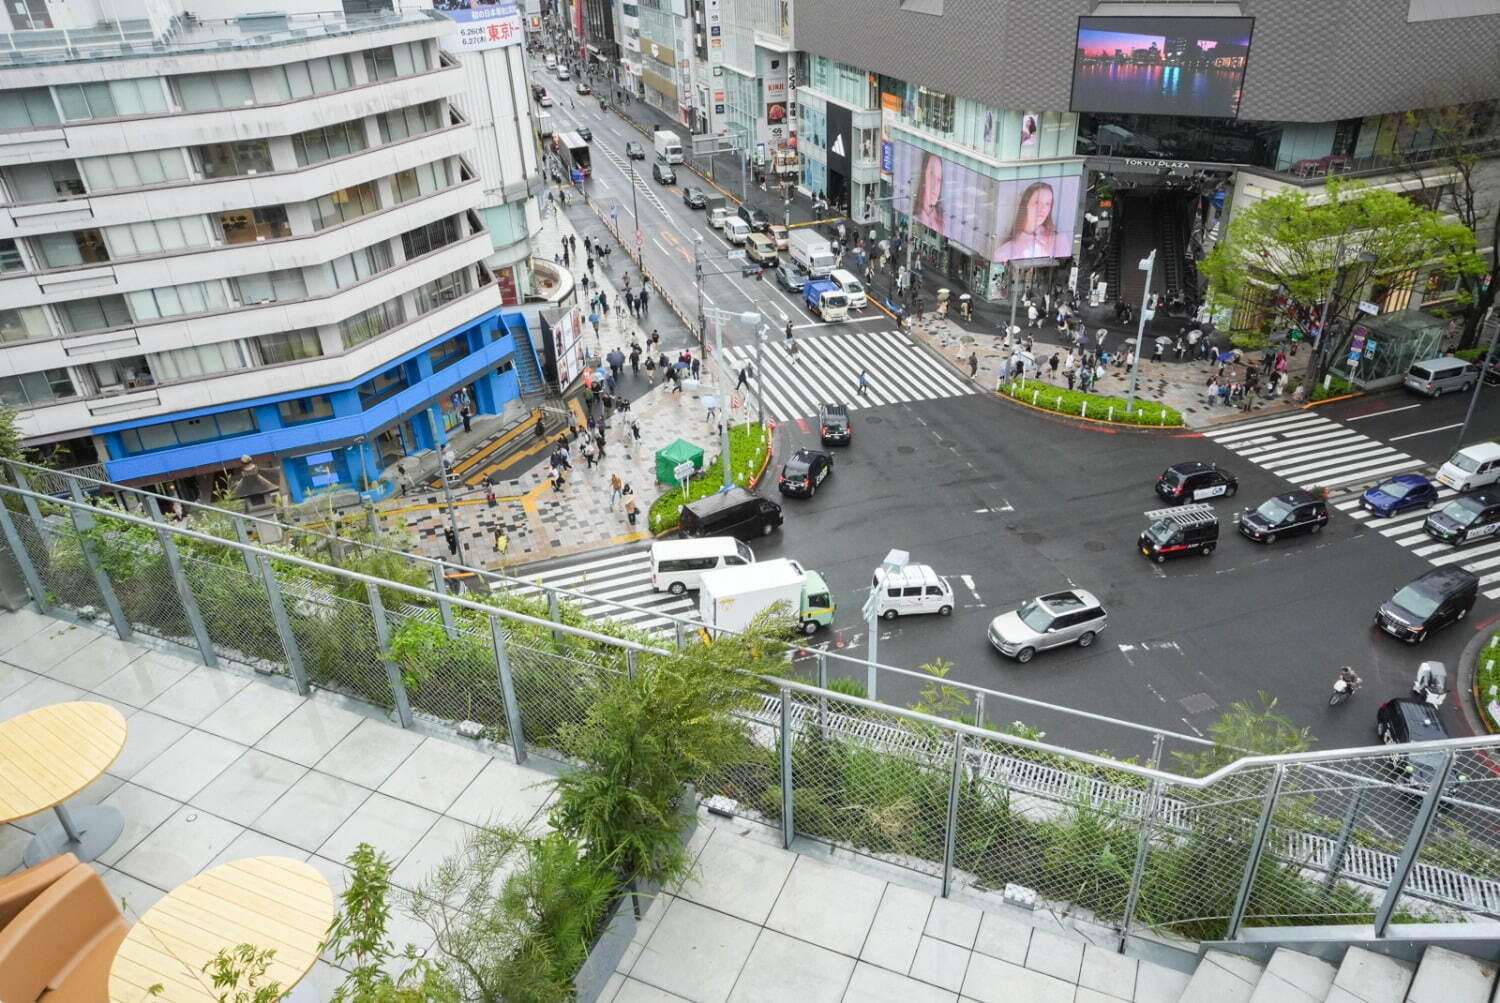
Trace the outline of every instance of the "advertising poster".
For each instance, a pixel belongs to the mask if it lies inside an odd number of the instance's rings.
[[[1001,181],[901,141],[893,143],[893,186],[895,207],[919,223],[973,253],[995,262],[1070,258],[1076,231],[1080,178],[1073,175]]]
[[[554,339],[557,355],[557,365],[559,389],[564,391],[586,368],[585,332],[587,324],[581,308],[574,307],[561,317],[554,328]]]
[[[882,177],[888,179],[892,177],[894,168],[894,148],[892,140],[892,128],[902,112],[903,102],[900,95],[889,93],[881,93],[882,122],[881,127],[881,155],[880,160]]]
[[[1023,153],[1034,152],[1039,144],[1040,123],[1041,117],[1039,113],[1023,113],[1021,121],[1020,138],[1020,147]]]
[[[826,109],[827,137],[827,161],[830,171],[847,177],[850,173],[850,148],[852,140],[852,112],[844,106],[829,102]]]
[[[1084,17],[1079,18],[1071,106],[1072,111],[1233,118],[1238,114],[1254,19],[1237,17]]]
[[[444,14],[458,25],[457,33],[441,38],[441,45],[446,51],[461,52],[498,48],[521,43],[525,35],[522,13],[516,0],[498,0],[494,3],[483,0],[434,0],[434,9]]]

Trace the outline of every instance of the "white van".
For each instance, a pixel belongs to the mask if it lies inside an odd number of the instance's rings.
[[[738,245],[745,244],[751,232],[749,226],[743,219],[736,215],[726,217],[723,226],[724,234],[730,243]]]
[[[746,544],[733,537],[720,536],[677,540],[655,541],[649,549],[652,589],[679,595],[690,589],[698,591],[702,572],[719,568],[749,565],[755,562],[754,554]]]
[[[901,615],[933,613],[943,616],[951,615],[954,607],[954,596],[952,588],[946,579],[936,574],[932,567],[925,565],[909,565],[887,579],[885,569],[876,569],[871,585],[876,589],[878,615],[889,620]]]
[[[1467,392],[1479,381],[1479,366],[1455,357],[1447,356],[1413,363],[1404,381],[1404,385],[1409,389],[1434,397],[1450,391]]]
[[[830,280],[834,282],[847,297],[849,309],[862,309],[868,305],[867,297],[862,283],[852,272],[842,269],[834,269],[829,276]]]
[[[1436,477],[1438,481],[1460,492],[1487,485],[1500,481],[1500,442],[1481,442],[1460,449],[1440,467]]]
[[[731,211],[727,206],[719,205],[711,208],[709,212],[709,219],[710,225],[717,229],[723,229],[727,220],[733,215]]]

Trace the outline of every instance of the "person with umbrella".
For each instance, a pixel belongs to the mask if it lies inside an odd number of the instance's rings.
[[[624,363],[625,363],[625,357],[622,351],[617,347],[608,354],[606,358],[613,376],[617,380],[621,377]]]
[[[1165,347],[1171,343],[1171,339],[1166,336],[1159,336],[1155,339],[1153,349],[1150,361],[1154,363],[1163,361],[1163,354]]]

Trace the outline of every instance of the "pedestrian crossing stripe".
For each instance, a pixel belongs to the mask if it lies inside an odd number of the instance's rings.
[[[748,381],[747,406],[754,401],[756,390],[764,393],[766,415],[781,422],[815,416],[820,403],[844,402],[851,410],[914,401],[956,397],[979,392],[976,386],[950,368],[946,363],[913,342],[903,331],[887,330],[831,334],[796,339],[795,358],[783,344],[771,342],[762,347],[758,365],[754,346],[735,346],[723,349],[724,360],[734,375],[750,364],[754,374]],[[858,376],[862,368],[867,374],[866,394],[859,395]]]
[[[1458,565],[1479,576],[1481,590],[1487,598],[1500,599],[1500,539],[1457,547],[1434,539],[1424,531],[1423,524],[1430,511],[1439,510],[1459,495],[1445,485],[1435,484],[1439,495],[1431,509],[1415,509],[1390,517],[1378,516],[1360,507],[1359,496],[1344,499],[1334,504],[1335,509],[1366,528],[1438,566]]]
[[[581,593],[588,598],[563,599],[573,602],[585,616],[607,620],[654,633],[667,633],[673,631],[673,621],[663,614],[692,618],[697,610],[696,593],[675,596],[654,590],[651,584],[649,550],[643,549],[606,557],[554,565],[537,572],[518,571],[513,577],[529,584],[516,585],[509,581],[490,581],[490,590],[520,596],[542,596],[544,586]]]
[[[1357,486],[1394,474],[1427,466],[1426,462],[1312,411],[1300,411],[1294,414],[1236,423],[1205,431],[1204,436],[1234,453],[1304,489],[1315,487],[1333,488]]]

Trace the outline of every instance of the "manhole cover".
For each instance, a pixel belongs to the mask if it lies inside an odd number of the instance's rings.
[[[898,453],[909,454],[916,452],[916,448],[908,445],[897,446]]]
[[[1198,714],[1213,710],[1218,706],[1217,702],[1207,694],[1202,692],[1183,697],[1177,702],[1189,713]]]
[[[1084,547],[1086,551],[1095,553],[1107,551],[1107,544],[1099,541],[1086,541]]]
[[[884,420],[878,416],[868,416],[862,419],[866,424],[879,424]]]

